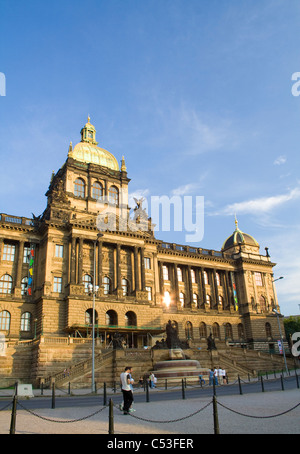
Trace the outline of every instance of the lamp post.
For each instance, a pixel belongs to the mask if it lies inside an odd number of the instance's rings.
[[[99,286],[96,286],[96,244],[99,237],[103,237],[103,234],[98,232],[97,239],[93,241],[94,245],[93,270],[93,280],[92,293],[93,297],[92,318],[92,379],[91,392],[93,393],[96,391],[95,386],[95,295],[98,290]]]
[[[274,314],[278,317],[277,318],[279,329],[280,336],[282,348],[284,359],[286,371],[288,374],[288,369],[286,359],[285,350],[283,342],[283,338],[280,323],[279,316],[281,315],[277,310],[273,309]]]

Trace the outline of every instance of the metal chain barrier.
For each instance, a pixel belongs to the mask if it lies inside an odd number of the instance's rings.
[[[184,420],[192,417],[204,410],[212,404],[212,400],[205,405],[205,406],[191,414],[177,419],[171,420],[152,420],[140,417],[137,416],[130,413],[129,415],[134,418],[142,421],[154,423],[161,423],[159,424],[167,423],[172,423],[182,421]],[[115,408],[120,408],[116,406],[115,406]]]
[[[241,416],[257,419],[268,419],[276,417],[281,416],[290,412],[300,406],[300,403],[296,404],[295,406],[285,411],[278,414],[265,416],[257,416],[244,414],[228,407],[218,401],[217,403],[222,407],[232,412]]]
[[[51,419],[52,418],[47,418],[37,414],[31,410],[30,410],[22,405],[19,401],[18,404],[18,405],[29,413],[43,420],[51,422],[60,423],[72,423],[82,421],[94,416],[100,413],[108,407],[109,406],[104,406],[104,407],[87,416],[72,420],[64,420],[66,421]]]

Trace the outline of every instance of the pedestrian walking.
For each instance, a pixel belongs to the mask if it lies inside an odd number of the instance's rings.
[[[224,369],[222,369],[222,372],[223,384],[227,384],[226,375],[226,370]]]
[[[132,373],[132,368],[131,366],[127,366],[126,368],[125,366],[125,370],[120,376],[122,393],[123,395],[123,411],[124,415],[128,415],[133,401],[133,394],[131,386],[134,381],[131,375]]]
[[[218,370],[216,367],[214,370],[214,375],[215,385],[216,385],[220,384],[218,382]]]
[[[213,385],[214,371],[212,368],[209,373],[209,385]]]

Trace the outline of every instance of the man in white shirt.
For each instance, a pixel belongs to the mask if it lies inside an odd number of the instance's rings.
[[[133,395],[132,390],[130,385],[135,381],[131,378],[132,368],[131,366],[127,366],[124,372],[120,375],[122,394],[123,392],[123,403],[124,401],[123,409],[124,415],[128,415],[129,413],[129,409],[133,401]]]

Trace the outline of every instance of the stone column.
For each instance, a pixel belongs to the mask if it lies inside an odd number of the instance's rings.
[[[173,265],[174,287],[175,302],[175,306],[179,300],[179,289],[178,278],[177,269],[177,265],[175,262]]]
[[[206,299],[205,281],[204,279],[204,271],[203,267],[200,267],[199,273],[200,279],[200,288],[202,296],[202,305],[205,309]]]
[[[83,259],[83,238],[80,237],[79,240],[78,257],[78,284],[82,284],[82,277]]]
[[[100,288],[102,284],[102,251],[103,241],[99,239],[98,240],[98,284],[97,284]]]
[[[224,287],[225,305],[225,309],[229,309],[230,307],[230,296],[229,279],[229,273],[226,269],[224,276],[223,283],[224,281]]]
[[[187,303],[188,307],[192,307],[193,303],[193,290],[192,283],[191,270],[191,266],[188,265],[187,270],[187,282],[188,294]]]
[[[144,247],[141,247],[140,251],[141,269],[141,290],[144,291],[145,291],[145,268],[144,251]]]
[[[16,271],[15,287],[19,288],[21,287],[22,271],[23,262],[24,248],[24,242],[22,239],[20,242],[19,240],[18,251],[18,255]]]
[[[76,282],[76,239],[77,238],[73,237],[71,239],[71,245],[70,264],[70,282],[71,284],[75,284]]]
[[[121,252],[120,254],[121,248],[120,244],[117,244],[116,247],[116,266],[117,284],[117,290],[120,291],[122,290],[121,277]]]
[[[136,246],[134,246],[134,265],[135,283],[135,289],[136,291],[140,291],[140,283],[139,274],[138,257],[138,247]]]
[[[214,268],[213,273],[213,280],[215,291],[215,295],[216,307],[218,310],[219,306],[219,294],[217,280],[217,275],[216,277],[217,272]]]

